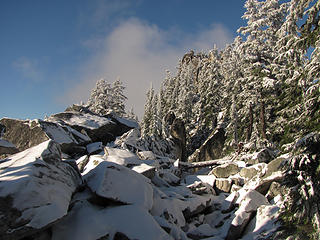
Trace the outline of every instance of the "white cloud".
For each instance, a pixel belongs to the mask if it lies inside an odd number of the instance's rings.
[[[201,32],[192,34],[182,33],[178,43],[173,31],[165,31],[158,28],[157,26],[148,24],[137,19],[130,19],[123,22],[117,27],[107,36],[103,39],[95,39],[101,47],[98,51],[94,50],[93,57],[86,62],[82,67],[83,77],[82,81],[76,83],[72,90],[68,91],[64,99],[68,98],[70,103],[78,102],[82,100],[86,101],[95,82],[102,77],[106,77],[111,83],[119,76],[126,86],[126,94],[128,98],[128,110],[132,105],[136,113],[141,117],[143,113],[146,92],[152,82],[154,87],[158,88],[165,76],[165,70],[171,70],[176,68],[179,59],[185,52],[192,48],[198,51],[211,49],[215,42],[220,49],[227,43],[232,41],[232,34],[222,25],[214,24],[207,29]],[[90,46],[93,40],[86,43]]]
[[[43,79],[43,75],[42,73],[38,68],[38,64],[36,60],[33,60],[26,57],[20,57],[20,58],[16,60],[13,64],[13,67],[21,73],[27,81],[28,80],[34,82],[38,82],[42,80]]]

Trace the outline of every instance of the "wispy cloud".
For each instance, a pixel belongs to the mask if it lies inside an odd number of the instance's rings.
[[[86,9],[81,9],[79,12],[78,21],[79,27],[83,27],[87,28],[88,26],[99,31],[97,32],[102,32],[106,31],[112,27],[116,23],[122,19],[127,18],[134,15],[135,6],[138,6],[142,0],[131,1],[133,0],[90,0],[90,3]]]
[[[99,51],[95,51],[92,58],[87,61],[82,67],[83,74],[83,79],[75,84],[70,91],[67,92],[63,98],[71,103],[77,102],[88,99],[91,89],[99,78],[105,77],[112,83],[119,75],[126,87],[126,94],[128,98],[128,108],[133,107],[138,115],[142,116],[144,107],[146,90],[149,88],[151,81],[157,89],[165,76],[165,70],[169,69],[173,72],[177,65],[178,61],[187,50],[192,49],[196,51],[206,51],[212,48],[215,42],[219,48],[223,48],[225,44],[232,41],[232,34],[222,25],[218,24],[214,24],[200,32],[191,34],[187,33],[179,33],[179,39],[175,36],[173,31],[167,31],[161,29],[155,25],[151,25],[136,18],[132,18],[121,23],[108,35],[101,39],[92,39],[87,42],[88,46],[95,43],[99,43]]]
[[[26,57],[21,57],[14,61],[13,63],[13,67],[22,74],[25,79],[32,82],[40,82],[43,78],[43,73],[39,70],[38,63],[37,61]]]

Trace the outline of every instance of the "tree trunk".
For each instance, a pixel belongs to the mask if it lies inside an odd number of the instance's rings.
[[[247,133],[246,140],[249,141],[250,141],[251,135],[252,135],[253,125],[253,112],[252,105],[250,102],[249,109],[249,124],[247,129]]]
[[[265,114],[265,108],[264,101],[261,101],[260,115],[260,119],[261,133],[262,138],[267,139],[266,133],[266,129]]]

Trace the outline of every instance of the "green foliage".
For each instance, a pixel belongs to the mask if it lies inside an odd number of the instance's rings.
[[[295,212],[286,210],[288,211],[286,211],[282,212],[280,216],[280,220],[282,224],[281,228],[280,228],[282,233],[280,237],[282,238],[280,239],[285,239],[290,236],[297,238],[295,239],[306,240],[318,240],[317,236],[318,230],[314,228],[314,227],[308,218],[305,218],[303,222],[298,222],[296,221]]]

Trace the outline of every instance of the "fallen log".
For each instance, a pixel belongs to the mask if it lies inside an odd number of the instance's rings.
[[[217,159],[215,160],[211,160],[199,162],[191,162],[193,163],[183,162],[179,161],[177,165],[178,165],[179,168],[190,169],[195,168],[199,168],[213,166],[221,165],[226,163],[230,163],[232,161],[230,160]]]

